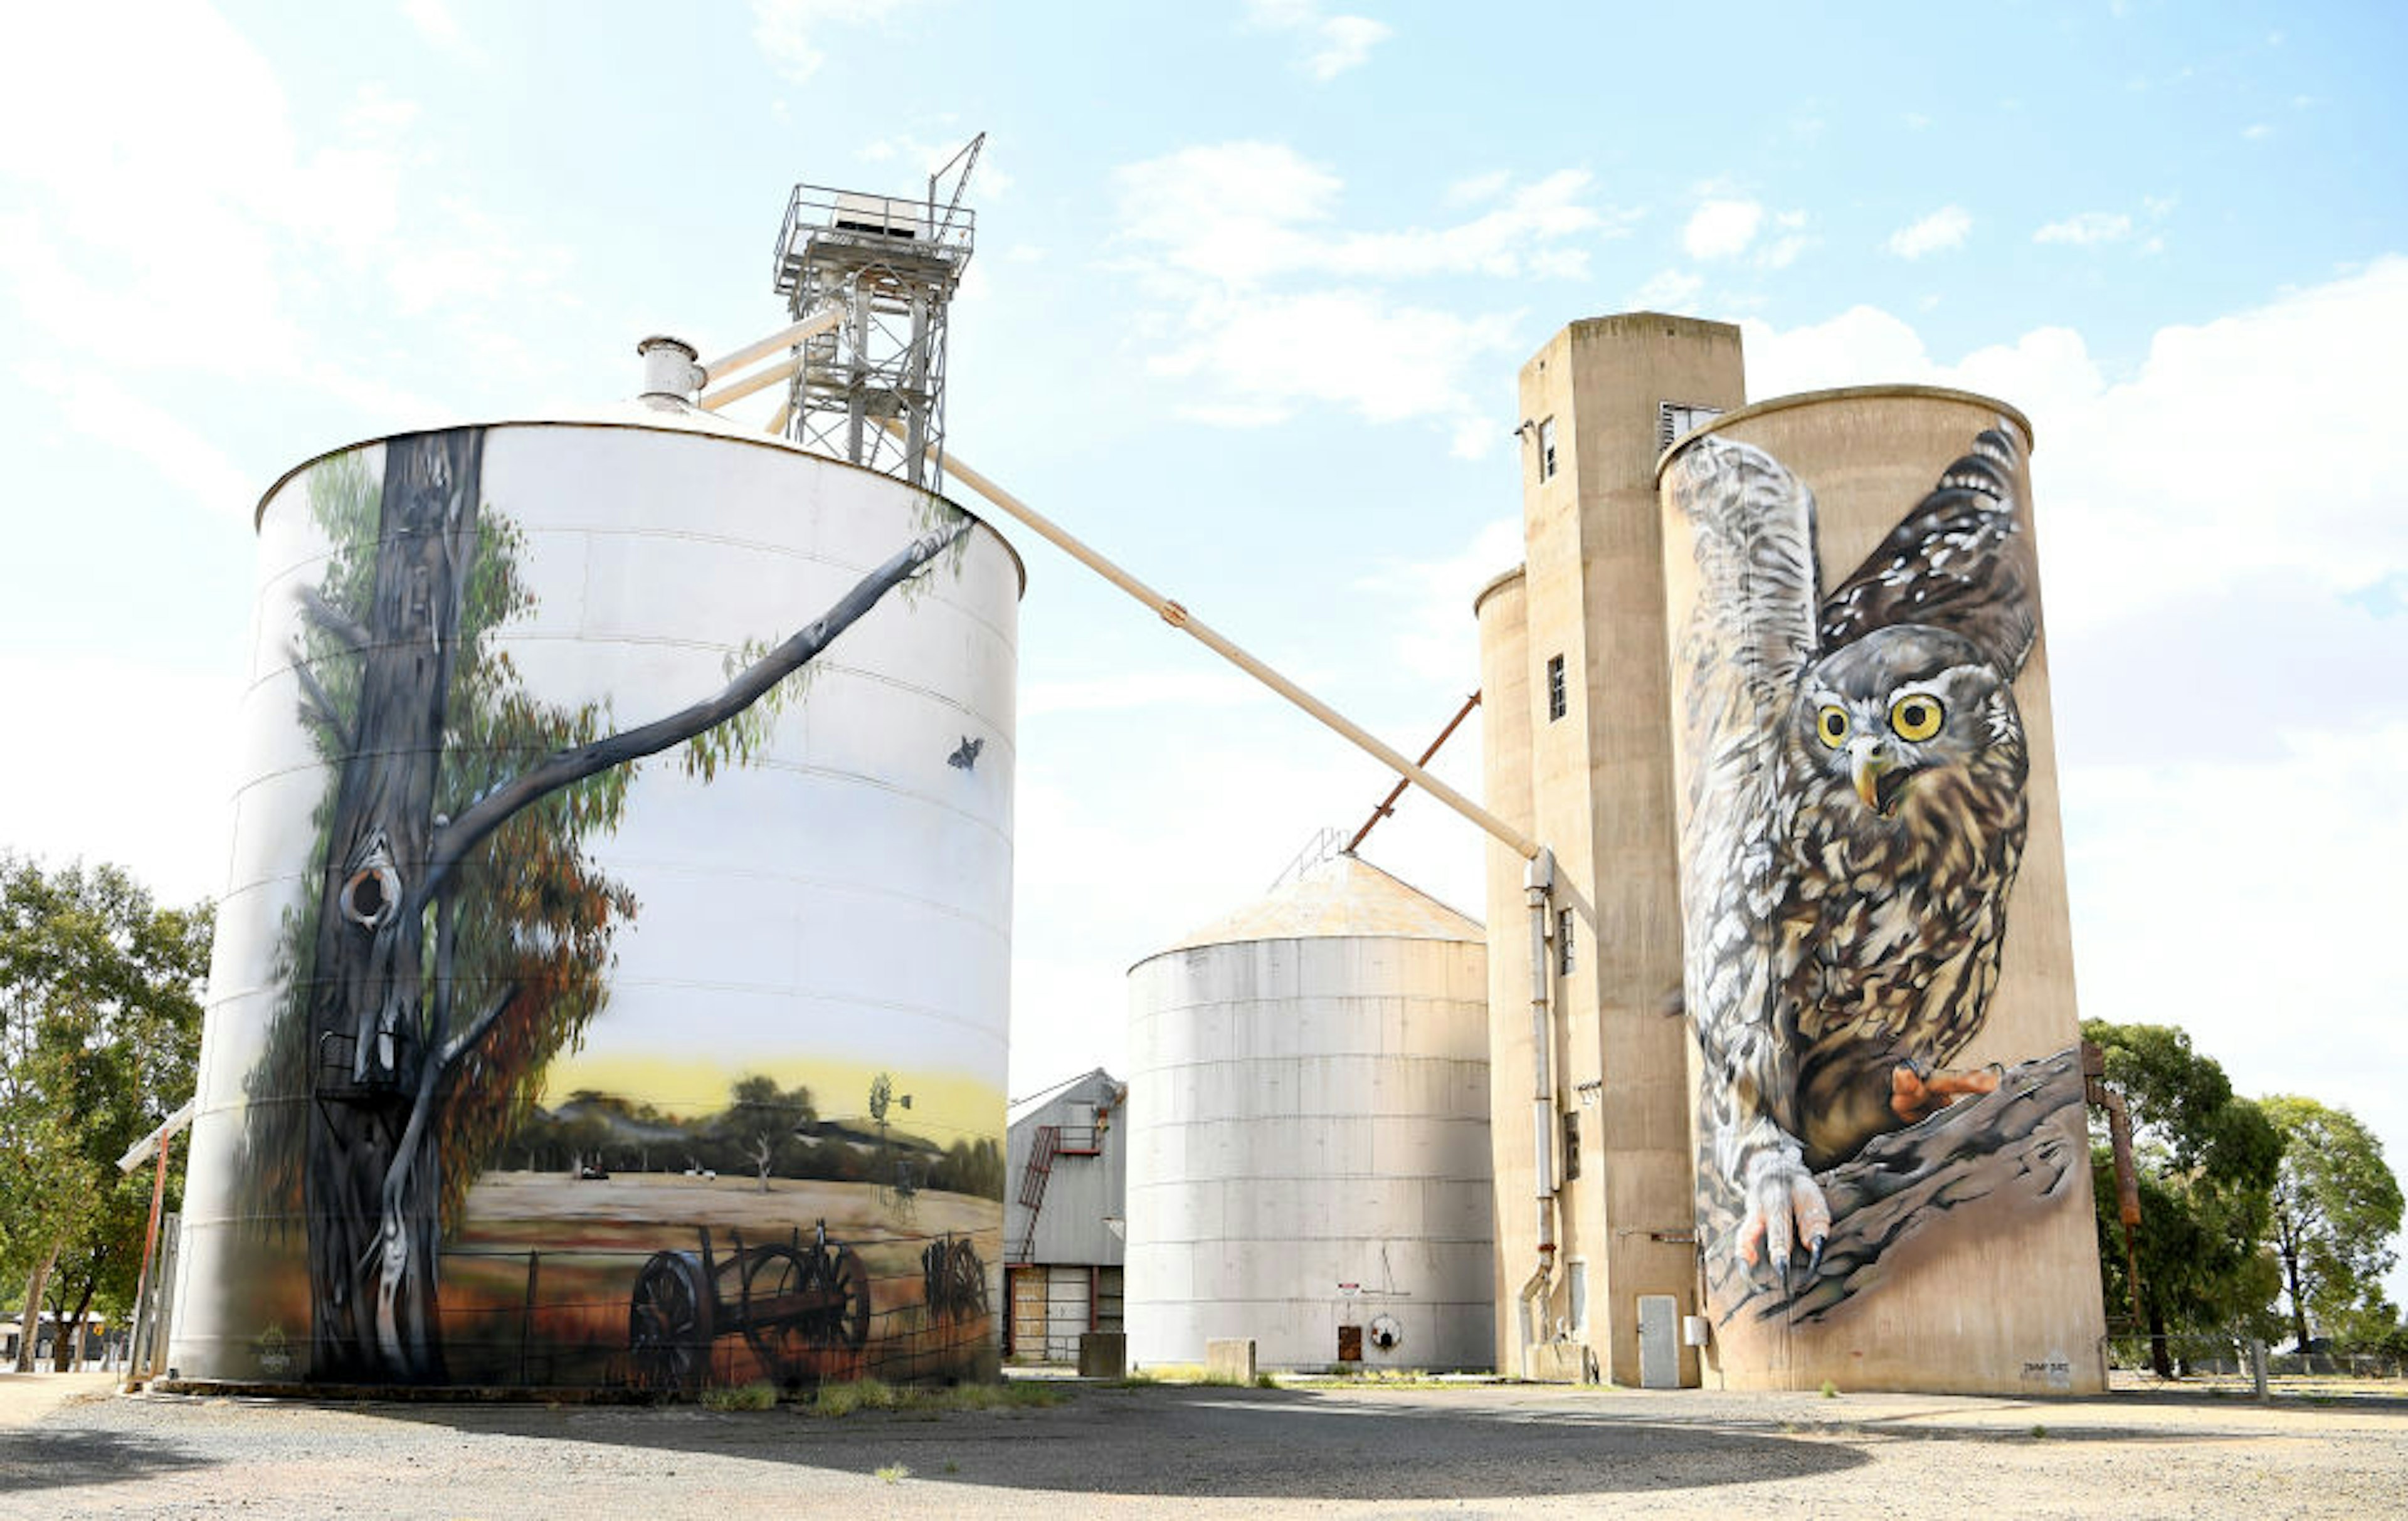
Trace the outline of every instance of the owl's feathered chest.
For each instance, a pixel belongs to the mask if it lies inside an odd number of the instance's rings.
[[[2011,726],[1965,764],[1930,769],[1914,778],[1889,818],[1876,814],[1844,782],[1821,768],[1793,767],[1798,785],[1782,787],[1790,859],[1785,900],[1776,912],[1776,974],[1784,1023],[1811,1043],[1835,1037],[1893,1044],[1926,1060],[1943,1061],[1971,1038],[1994,983],[2006,903],[2027,835],[2026,755],[2019,729]]]

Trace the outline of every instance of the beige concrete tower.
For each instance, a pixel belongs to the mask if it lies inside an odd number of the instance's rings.
[[[1521,862],[1491,847],[1492,1122],[1497,1174],[1500,1368],[1577,1374],[1576,1347],[1612,1383],[1641,1382],[1639,1300],[1670,1295],[1684,1314],[1697,1308],[1685,1040],[1666,1004],[1682,981],[1682,940],[1667,709],[1668,660],[1655,465],[1667,433],[1744,400],[1740,331],[1731,325],[1643,312],[1575,323],[1557,334],[1520,372],[1526,564],[1522,576],[1494,582],[1480,601],[1490,805],[1554,850],[1559,918],[1549,949],[1555,978],[1550,1069],[1555,1105],[1553,1253],[1541,1251],[1526,926]],[[1697,1381],[1695,1353],[1679,1353],[1681,1382]],[[1534,1366],[1522,1348],[1554,1343]]]
[[[1553,853],[1543,1014],[1536,1014],[1524,862],[1500,845],[1488,854],[1491,1121],[1497,1193],[1498,1365],[1531,1376],[1665,1384],[2061,1393],[2099,1387],[2100,1329],[2045,649],[2037,645],[2027,421],[1999,402],[1926,388],[1878,387],[1744,405],[1740,332],[1727,324],[1637,313],[1571,323],[1520,372],[1526,561],[1479,595],[1488,806]],[[1824,748],[1784,753],[1799,694],[1855,670],[1884,681],[1814,718]],[[1761,1200],[1794,1201],[1798,1251],[1771,1252]],[[1720,507],[1659,487],[1658,459],[1683,461],[1683,491],[1730,492]],[[1674,1000],[1684,983],[1684,855],[1696,941],[1685,1020]],[[1859,768],[1835,796],[1813,792],[1836,755]],[[1971,756],[2014,781],[1977,798]],[[1807,491],[1759,498],[1740,489],[1777,474]],[[2009,682],[2021,725],[1982,705]],[[1706,581],[1707,521],[1727,529]],[[1869,582],[1842,585],[1882,545]],[[2028,771],[2006,765],[2020,734]]]

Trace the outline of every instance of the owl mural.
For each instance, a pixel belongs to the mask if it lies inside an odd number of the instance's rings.
[[[2010,896],[2027,835],[2027,742],[2012,687],[2038,636],[2031,544],[2016,501],[2020,437],[2005,420],[1983,433],[1863,564],[1827,595],[1822,592],[1812,494],[1769,453],[1725,438],[1700,438],[1669,466],[1670,500],[1691,526],[1698,577],[1695,611],[1683,638],[1688,807],[1683,844],[1686,1003],[1703,1058],[1698,1132],[1701,1238],[1713,1267],[1788,1291],[1815,1278],[1835,1223],[1827,1177],[1879,1136],[1914,1125],[1958,1099],[1998,1089],[2001,1071],[1950,1067],[1982,1026],[1997,978]]]

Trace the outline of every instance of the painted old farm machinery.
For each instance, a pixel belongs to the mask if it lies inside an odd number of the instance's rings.
[[[987,1313],[989,1307],[986,1269],[970,1238],[948,1234],[930,1242],[922,1252],[924,1302],[931,1319],[960,1320]]]
[[[746,1245],[740,1232],[732,1232],[733,1252],[717,1255],[708,1227],[697,1227],[699,1250],[654,1253],[638,1275],[630,1304],[630,1353],[634,1381],[646,1388],[692,1389],[706,1382],[716,1344],[723,1338],[741,1336],[769,1380],[792,1387],[815,1375],[820,1361],[828,1355],[858,1353],[867,1341],[871,1313],[869,1272],[852,1247],[829,1242],[824,1220],[807,1242],[797,1228],[787,1241]]]

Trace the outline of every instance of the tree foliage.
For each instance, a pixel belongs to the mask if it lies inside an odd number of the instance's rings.
[[[2390,1241],[2402,1225],[2402,1189],[2384,1159],[2380,1141],[2351,1112],[2297,1096],[2275,1096],[2263,1101],[2265,1112],[2286,1142],[2272,1188],[2269,1238],[2281,1260],[2295,1342],[2304,1349],[2312,1322],[2345,1342],[2379,1342],[2398,1325],[2399,1311],[2382,1299],[2382,1279],[2398,1259]]]
[[[2137,1247],[2143,1306],[2161,1373],[2172,1370],[2163,1343],[2169,1333],[2223,1331],[2259,1316],[2274,1296],[2273,1262],[2261,1247],[2284,1141],[2259,1105],[2235,1094],[2219,1062],[2192,1049],[2187,1033],[2172,1026],[2085,1021],[2083,1034],[2105,1050],[2107,1083],[2124,1095],[2133,1120],[2142,1208]],[[2094,1198],[2111,1314],[2131,1302],[2110,1157],[2100,1138],[2094,1137]]]
[[[161,909],[143,886],[119,868],[73,866],[48,871],[33,861],[0,854],[0,1282],[70,1313],[125,1307],[142,1252],[151,1179],[125,1180],[116,1170],[117,1158],[192,1095],[213,917],[208,904]]]

